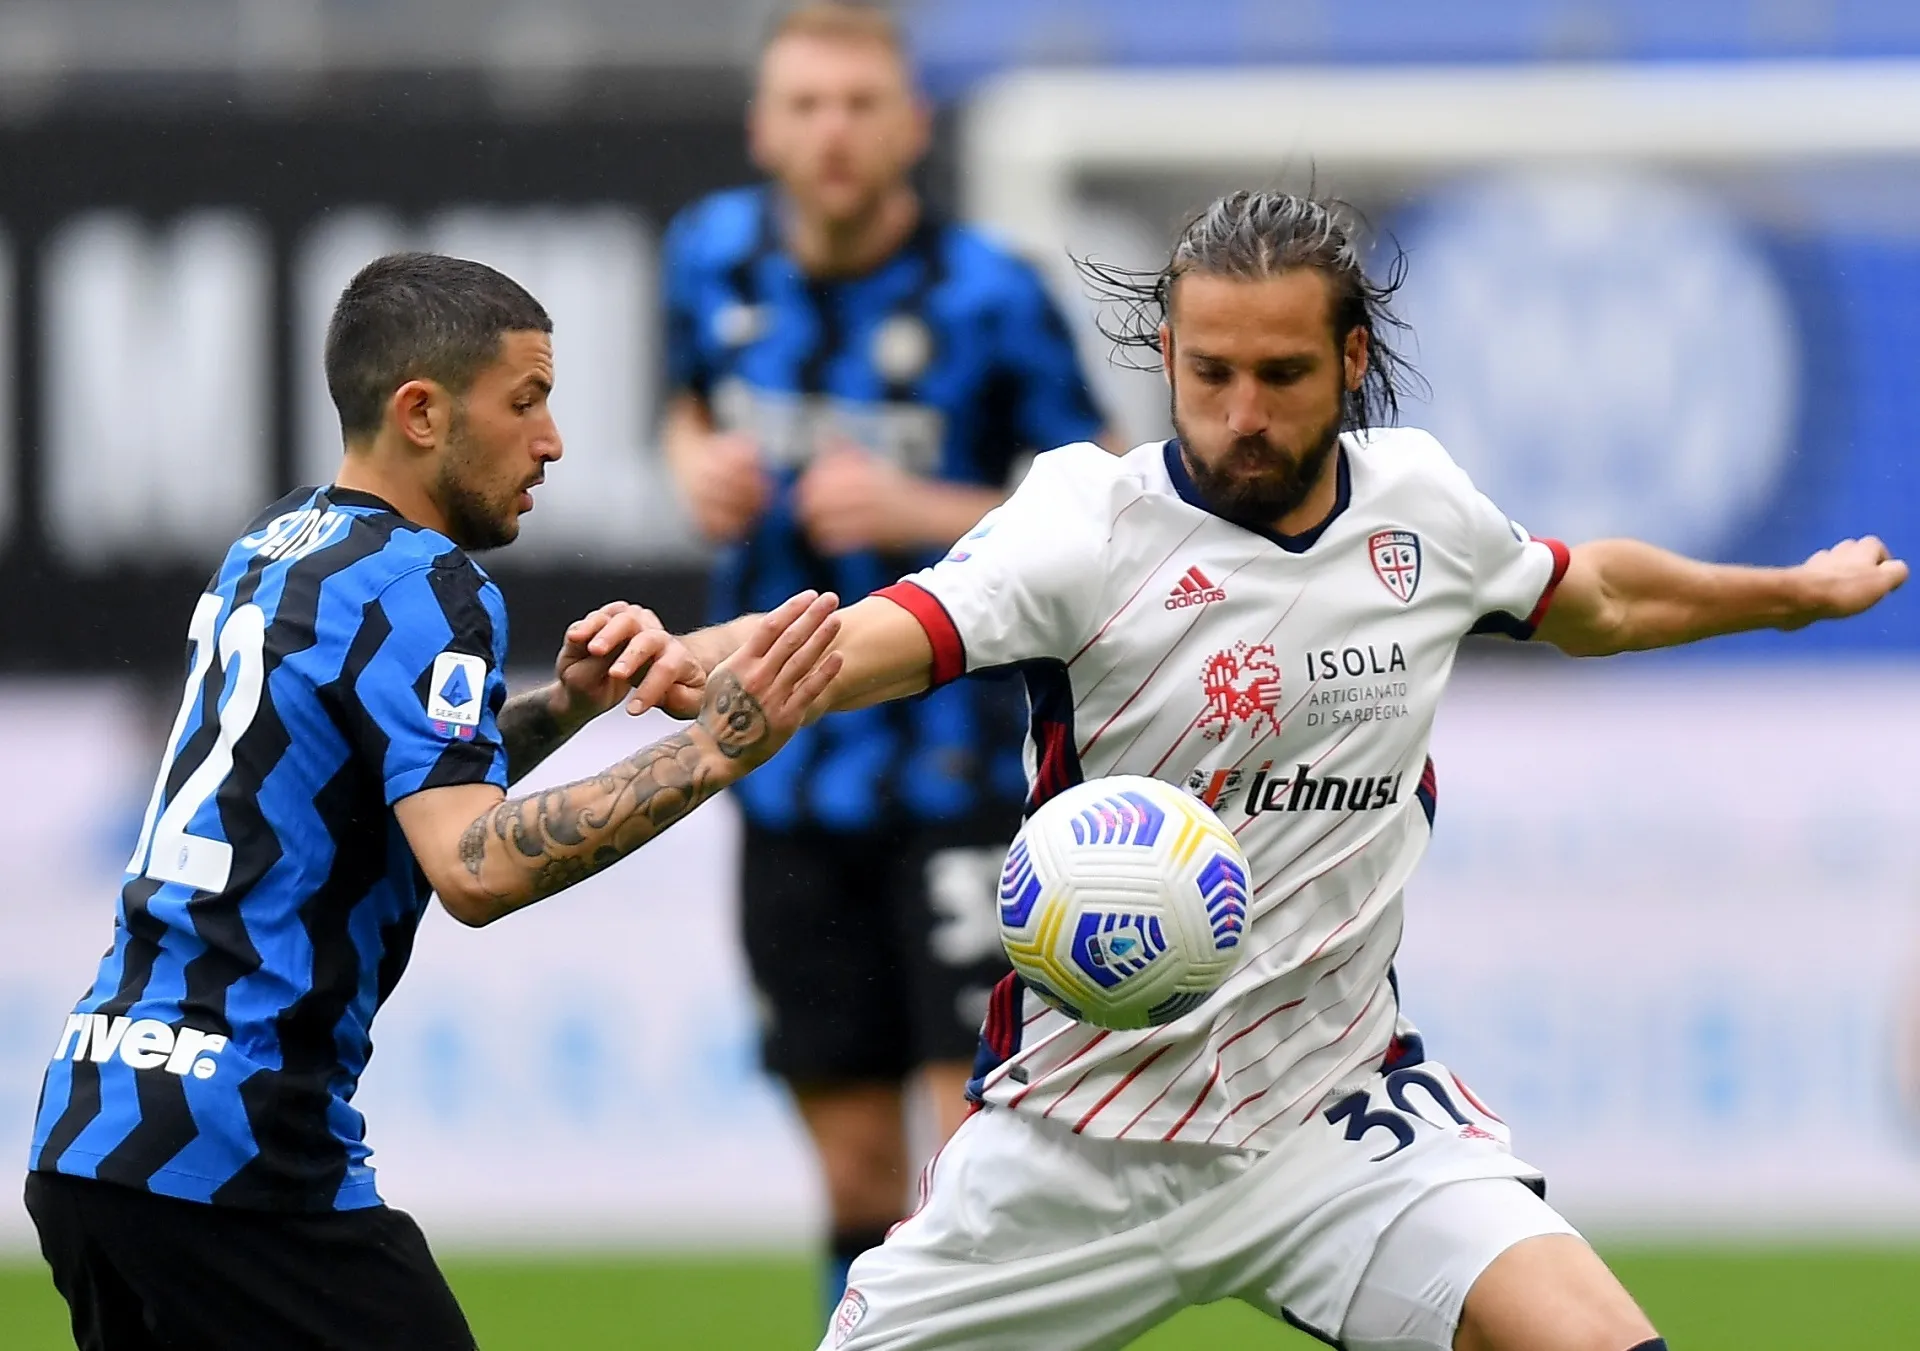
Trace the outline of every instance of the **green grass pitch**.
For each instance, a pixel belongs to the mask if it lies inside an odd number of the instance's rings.
[[[485,1351],[552,1351],[556,1348],[674,1347],[684,1351],[809,1351],[817,1335],[814,1275],[806,1261],[789,1258],[666,1259],[654,1257],[533,1258],[518,1260],[449,1256],[448,1269]],[[1677,1351],[1884,1351],[1920,1346],[1920,1249],[1612,1250],[1608,1257]],[[1137,1351],[1310,1351],[1318,1345],[1264,1319],[1243,1306],[1228,1304],[1190,1310],[1136,1344]],[[18,1262],[0,1269],[0,1345],[8,1351],[55,1351],[70,1347],[64,1312],[42,1268]]]

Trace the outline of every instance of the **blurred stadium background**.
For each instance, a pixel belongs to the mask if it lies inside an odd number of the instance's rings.
[[[177,692],[181,631],[205,572],[237,524],[283,487],[329,475],[338,444],[317,368],[320,325],[345,276],[373,254],[411,242],[487,260],[524,280],[554,311],[566,455],[518,547],[495,562],[530,669],[568,617],[621,594],[688,625],[701,614],[703,571],[656,450],[659,231],[682,203],[750,176],[739,125],[765,0],[0,0],[0,769],[9,844],[0,855],[0,1154],[21,1161],[41,1066],[107,935],[109,908]],[[1909,559],[1920,552],[1920,8],[1905,0],[1217,0],[1201,9],[1137,0],[925,0],[902,9],[941,112],[932,199],[1005,231],[1055,272],[1130,440],[1163,433],[1157,378],[1110,367],[1065,262],[1069,249],[1125,263],[1153,261],[1182,212],[1228,184],[1314,184],[1350,198],[1412,258],[1404,304],[1433,394],[1409,409],[1526,525],[1570,538],[1629,532],[1727,561],[1790,562],[1843,535],[1875,531]],[[1405,994],[1433,1043],[1506,1113],[1564,1209],[1602,1239],[1678,1348],[1920,1345],[1920,587],[1857,622],[1592,668],[1494,646],[1471,652],[1437,732],[1441,817],[1410,911]],[[416,1212],[452,1264],[486,1346],[811,1346],[815,1295],[802,1246],[820,1199],[795,1122],[754,1063],[751,1007],[732,940],[731,813],[721,802],[580,893],[479,936],[430,919],[362,1091],[388,1198]],[[17,1202],[0,1204],[0,1344],[61,1346],[62,1322]],[[1232,1310],[1189,1313],[1144,1345],[1280,1346],[1293,1337]],[[566,778],[653,731],[613,718],[542,772]]]

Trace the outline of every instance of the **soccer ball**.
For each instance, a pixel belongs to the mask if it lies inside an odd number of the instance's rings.
[[[1067,1016],[1105,1028],[1130,1030],[1169,1022],[1198,1007],[1228,977],[1241,955],[1251,891],[1247,861],[1237,842],[1208,807],[1171,784],[1143,776],[1114,776],[1080,784],[1047,801],[1028,819],[1009,850],[998,893],[1002,937],[1009,959],[1029,989]]]

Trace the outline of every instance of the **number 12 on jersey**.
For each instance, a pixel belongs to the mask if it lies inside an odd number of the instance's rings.
[[[264,684],[265,613],[255,604],[238,606],[222,626],[218,622],[223,601],[217,594],[205,594],[195,607],[188,631],[193,654],[186,685],[127,872],[212,893],[225,889],[231,874],[233,847],[224,840],[190,834],[188,828],[203,805],[212,799],[233,768],[235,745],[249,728],[259,708]],[[161,802],[193,709],[201,699],[218,650],[219,689],[228,691],[218,710],[217,735],[201,762],[194,768],[162,811]]]

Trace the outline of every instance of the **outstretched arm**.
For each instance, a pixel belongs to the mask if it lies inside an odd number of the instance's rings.
[[[709,664],[697,663],[663,630],[652,611],[619,600],[603,606],[569,626],[555,661],[555,680],[508,699],[498,715],[499,734],[507,758],[508,782],[517,782],[588,722],[623,701],[635,715],[657,705],[677,717],[693,717],[700,707]],[[727,655],[752,636],[746,631]]]
[[[747,644],[707,680],[695,724],[585,779],[511,799],[489,784],[450,786],[417,792],[396,802],[395,813],[421,868],[451,915],[469,925],[483,925],[563,889],[617,862],[771,756],[797,729],[839,670],[840,658],[829,652],[838,628],[834,597],[803,593],[759,621]]]
[[[936,664],[932,642],[920,621],[900,604],[881,595],[868,596],[842,613],[842,626],[832,649],[841,657],[841,668],[810,711],[809,721],[826,713],[864,707],[921,693],[935,684]],[[949,680],[960,672],[941,673]]]
[[[810,718],[923,693],[934,683],[934,653],[924,625],[902,605],[881,595],[869,596],[839,613],[840,628],[831,650],[841,658],[841,669],[813,708]],[[681,642],[700,665],[711,671],[727,660],[765,619],[759,615],[749,615],[687,635]]]
[[[1573,547],[1567,571],[1535,636],[1577,657],[1677,646],[1710,637],[1761,628],[1796,629],[1820,619],[1847,617],[1865,611],[1906,580],[1909,567],[1892,557],[1879,539],[1846,540],[1792,568],[1763,568],[1717,565],[1695,561],[1635,540],[1604,540]]]

